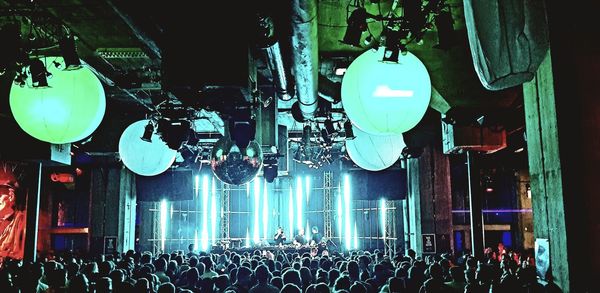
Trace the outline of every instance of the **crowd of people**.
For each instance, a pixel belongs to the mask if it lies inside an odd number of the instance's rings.
[[[102,255],[98,258],[84,258],[67,255],[35,263],[24,263],[20,261],[6,261],[0,272],[0,292],[6,293],[19,292],[147,292],[170,293],[181,292],[272,293],[314,293],[318,292],[371,293],[403,292],[412,293],[453,292],[507,292],[511,293],[528,292],[560,292],[557,286],[550,282],[544,286],[538,283],[535,268],[528,258],[508,252],[498,256],[489,250],[484,259],[478,260],[468,255],[456,257],[449,254],[418,256],[410,249],[406,255],[400,254],[389,256],[378,250],[370,251],[332,252],[325,250],[302,253],[292,253],[279,250],[259,250],[241,253],[226,251],[220,254],[210,253],[195,253],[191,246],[188,252],[180,251],[155,255],[149,252],[128,251],[120,254]]]

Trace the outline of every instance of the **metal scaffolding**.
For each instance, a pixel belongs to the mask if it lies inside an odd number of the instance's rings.
[[[396,252],[396,242],[397,238],[396,231],[396,212],[395,201],[385,201],[385,210],[381,212],[385,212],[385,222],[383,238],[384,246],[384,254],[392,258]]]
[[[161,238],[160,215],[160,202],[154,202],[153,204],[154,208],[149,210],[149,212],[152,216],[152,233],[150,241],[152,241],[153,255],[157,255],[162,252],[161,245]]]
[[[324,174],[324,231],[324,235],[325,239],[332,239],[333,234],[332,231],[332,195],[331,197],[333,186],[333,172],[327,170]]]

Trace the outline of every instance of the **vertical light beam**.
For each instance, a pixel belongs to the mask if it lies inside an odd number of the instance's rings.
[[[160,217],[161,245],[161,249],[163,253],[165,250],[166,231],[167,227],[167,203],[166,199],[161,200],[160,211]]]
[[[211,243],[214,244],[215,243],[217,239],[216,230],[217,221],[216,192],[216,180],[213,176],[212,180],[212,184],[211,193],[212,191],[211,200],[211,239]]]
[[[289,195],[289,230],[288,239],[292,239],[292,238],[294,234],[294,212],[295,214],[294,207],[294,203],[293,190],[292,186],[290,186]]]
[[[380,201],[380,211],[381,215],[380,220],[381,218],[381,223],[382,237],[385,244],[386,232],[386,201],[383,197]]]
[[[259,223],[260,217],[260,180],[256,178],[255,177],[254,184],[254,217],[253,236],[253,240],[254,244],[257,244],[260,240],[260,227]]]
[[[297,229],[299,230],[302,228],[303,224],[303,216],[302,209],[303,205],[302,194],[303,190],[302,189],[302,181],[301,177],[298,177],[297,180],[296,188],[296,192],[297,206],[296,205],[297,211]]]
[[[268,195],[267,184],[266,180],[264,180],[263,189],[264,198],[263,203],[262,217],[263,233],[263,239],[268,240],[269,222],[269,209],[268,200],[269,202]]]
[[[350,179],[348,174],[344,174],[344,214],[345,218],[344,220],[345,232],[344,230],[345,238],[345,246],[348,251],[352,248],[351,213],[351,209],[350,202],[351,198],[350,187]]]
[[[342,194],[340,186],[338,186],[337,199],[337,227],[339,242],[342,243],[343,237],[343,228],[342,230],[343,224],[343,211],[342,198]]]
[[[353,246],[355,250],[357,250],[359,245],[358,236],[357,224],[355,220],[354,225],[354,246]]]
[[[201,251],[208,251],[208,209],[209,189],[208,176],[204,175],[202,179],[202,218],[201,241]]]

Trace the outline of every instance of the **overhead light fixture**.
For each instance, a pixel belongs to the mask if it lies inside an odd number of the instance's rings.
[[[365,8],[359,7],[351,13],[349,18],[347,20],[348,25],[344,37],[340,42],[357,47],[360,47],[360,39],[363,32],[367,30],[367,13]]]
[[[190,121],[181,119],[161,118],[158,122],[158,127],[157,131],[160,135],[162,140],[166,143],[169,148],[175,150],[179,150],[183,144],[183,143],[187,142],[190,136],[191,129],[191,125]]]
[[[154,132],[154,127],[151,121],[149,121],[147,125],[145,127],[144,132],[141,138],[144,141],[152,143],[152,135]]]
[[[410,32],[407,27],[407,26],[398,21],[390,21],[384,30],[383,34],[385,42],[385,48],[383,57],[382,61],[387,62],[398,63],[400,54],[405,55],[407,51],[406,50],[406,45],[402,43],[408,36]]]
[[[31,75],[32,81],[32,87],[39,88],[48,87],[47,77],[51,75],[50,74],[47,70],[44,63],[39,59],[35,59],[30,62],[30,66],[29,69]]]
[[[305,125],[303,129],[302,136],[302,145],[307,146],[310,144],[310,139],[312,135],[312,129],[310,125]]]
[[[355,138],[355,136],[353,132],[352,125],[350,120],[347,120],[344,124],[344,128],[345,136],[346,140],[351,140]]]
[[[59,46],[61,51],[61,55],[62,55],[65,62],[65,70],[74,70],[81,69],[82,65],[80,60],[76,49],[75,38],[73,35],[69,35],[59,41]]]

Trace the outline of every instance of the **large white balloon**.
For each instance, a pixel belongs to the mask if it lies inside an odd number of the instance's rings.
[[[157,175],[165,171],[171,166],[175,159],[177,152],[169,148],[156,132],[152,133],[151,143],[140,139],[144,133],[145,128],[149,120],[140,120],[128,126],[122,134],[119,141],[119,153],[124,165],[134,173],[145,176],[152,176]]]
[[[364,52],[352,62],[345,73],[342,83],[342,100],[343,106],[350,120],[360,129],[373,134],[386,135],[400,134],[413,128],[423,118],[431,97],[431,84],[429,75],[423,63],[415,56],[409,52],[405,55],[400,55],[398,63],[382,62],[385,48],[381,47],[377,50],[369,50]]]
[[[346,141],[346,148],[349,156],[355,164],[364,169],[371,171],[378,171],[383,170],[393,165],[401,156],[402,150],[405,146],[402,135],[389,135],[385,136],[369,134],[353,126],[353,130],[356,137],[355,139]]]
[[[100,124],[104,115],[106,106],[105,94],[102,84],[91,70],[85,67],[75,70],[62,70],[56,67],[53,62],[64,64],[62,57],[46,57],[40,59],[48,72],[52,74],[52,78],[48,77],[48,87],[33,87],[31,75],[27,78],[25,87],[13,84],[10,93],[10,107],[16,121],[25,132],[39,140],[57,144],[76,142],[92,134]]]

